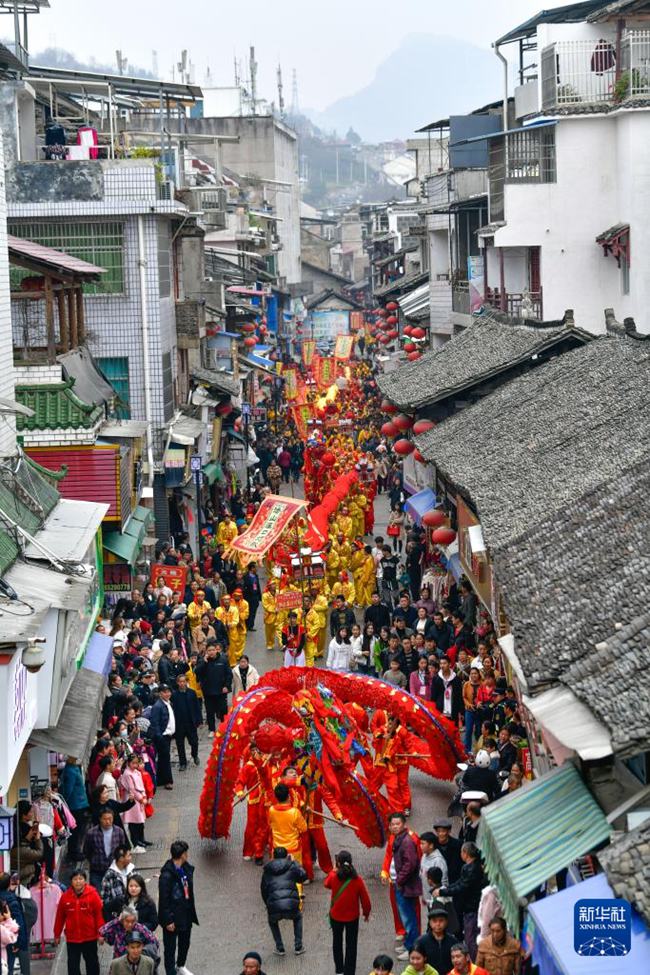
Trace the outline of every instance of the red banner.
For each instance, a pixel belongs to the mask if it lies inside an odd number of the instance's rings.
[[[292,415],[301,439],[306,440],[309,434],[308,427],[308,423],[312,416],[312,410],[310,406],[306,405],[294,405],[291,409]]]
[[[186,587],[187,567],[154,563],[151,567],[150,582],[156,587],[160,576],[164,579],[165,585],[172,589],[173,592],[178,592],[183,595]]]
[[[246,557],[246,561],[255,561],[261,559],[270,547],[276,544],[293,517],[308,503],[304,500],[275,495],[268,495],[261,504],[247,530],[231,542],[230,549],[236,554]]]
[[[313,361],[316,347],[316,341],[313,339],[304,339],[302,343],[302,362],[306,367],[310,367]]]
[[[353,351],[355,340],[355,335],[337,335],[334,356],[335,360],[349,360]]]
[[[317,384],[322,388],[331,386],[336,376],[336,364],[335,359],[331,358],[319,357],[316,367],[316,372],[315,376]]]
[[[359,311],[354,311],[350,313],[350,327],[354,333],[355,332],[363,331],[365,326],[365,317],[363,312]]]
[[[276,605],[279,610],[290,610],[302,607],[303,601],[303,597],[302,592],[293,590],[286,590],[288,591],[278,593],[276,597]]]

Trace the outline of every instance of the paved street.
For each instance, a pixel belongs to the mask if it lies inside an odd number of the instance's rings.
[[[155,896],[158,872],[171,839],[184,838],[190,845],[190,857],[196,868],[196,892],[200,927],[195,929],[188,964],[194,975],[237,975],[244,950],[255,949],[262,953],[267,974],[309,972],[313,975],[331,975],[333,968],[330,946],[330,931],[326,918],[329,895],[318,881],[306,888],[304,943],[308,953],[297,959],[290,950],[283,959],[272,956],[273,945],[259,891],[261,868],[242,860],[241,853],[245,815],[244,805],[235,808],[232,833],[229,841],[212,842],[199,838],[196,827],[198,799],[203,782],[203,769],[191,766],[186,773],[176,773],[175,791],[158,793],[155,801],[157,813],[148,826],[148,837],[156,843],[146,854],[136,858],[137,867],[143,872]],[[388,896],[378,878],[383,851],[362,847],[354,837],[352,831],[332,824],[326,828],[331,852],[344,848],[352,850],[358,870],[366,879],[373,904],[371,920],[360,933],[359,973],[366,973],[375,954],[381,951],[394,952],[394,934]],[[414,801],[413,821],[416,829],[429,828],[434,815],[445,811],[452,790],[448,784],[435,782],[418,773],[412,774]],[[255,666],[262,672],[281,664],[281,653],[268,654],[264,647],[260,610],[257,621],[257,632],[249,635],[247,650]],[[378,532],[386,526],[387,503],[383,497],[377,501]],[[201,734],[201,759],[206,756],[210,744],[206,729]],[[290,922],[284,922],[286,947],[292,946]]]

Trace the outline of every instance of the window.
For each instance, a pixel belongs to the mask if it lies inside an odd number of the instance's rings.
[[[158,263],[159,285],[159,298],[169,297],[171,293],[170,250],[170,234],[168,222],[159,219],[157,229],[157,243]]]
[[[84,285],[84,294],[124,294],[124,225],[118,220],[96,221],[67,219],[63,221],[45,220],[36,222],[10,221],[8,231],[18,237],[28,239],[64,252],[106,269],[99,282]],[[30,273],[15,268],[12,272],[12,286],[17,286],[20,278]]]
[[[164,417],[166,421],[170,420],[174,411],[173,381],[171,352],[167,352],[162,355],[162,379],[163,401]]]
[[[507,182],[547,183],[556,182],[555,130],[551,126],[531,130],[523,129],[519,132],[513,132],[508,136],[507,159]]]
[[[96,359],[97,364],[107,380],[113,387],[118,398],[115,411],[118,419],[130,419],[129,361],[127,357],[105,357]]]

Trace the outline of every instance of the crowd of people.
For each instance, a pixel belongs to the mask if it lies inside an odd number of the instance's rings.
[[[379,709],[368,714],[372,771],[388,802],[390,835],[381,870],[395,925],[395,959],[380,953],[373,962],[374,975],[387,975],[402,963],[404,975],[512,975],[520,971],[521,951],[496,908],[479,923],[479,908],[486,886],[477,834],[483,805],[520,786],[525,776],[519,750],[527,736],[502,665],[497,639],[467,580],[455,578],[439,555],[426,546],[426,533],[406,516],[401,469],[379,433],[376,390],[368,366],[364,366],[362,424],[338,433],[332,442],[335,462],[319,489],[320,498],[349,459],[363,474],[329,519],[322,547],[323,573],[301,586],[289,572],[286,554],[296,544],[293,536],[272,551],[265,563],[237,564],[229,545],[247,527],[265,497],[300,479],[306,460],[305,445],[287,411],[280,437],[263,431],[255,448],[261,465],[249,485],[231,489],[204,507],[205,545],[196,553],[182,533],[157,548],[157,574],[117,603],[100,627],[113,638],[113,653],[100,730],[85,769],[70,755],[47,799],[52,809],[54,841],[39,831],[44,811],[31,802],[18,806],[14,874],[0,876],[0,933],[10,975],[16,966],[29,975],[28,889],[43,875],[55,875],[53,850],[57,835],[67,838],[67,886],[57,905],[54,938],[65,936],[69,975],[99,975],[98,944],[112,946],[111,975],[151,975],[162,962],[167,975],[191,975],[187,967],[192,929],[198,922],[187,842],[175,840],[159,873],[157,904],[136,862],[152,846],[146,832],[161,790],[172,791],[188,765],[202,763],[199,728],[212,738],[235,698],[255,687],[261,677],[246,652],[261,609],[268,667],[316,666],[374,676],[431,704],[460,730],[469,758],[459,770],[457,800],[450,811],[463,817],[459,837],[451,836],[451,820],[439,819],[418,836],[409,826],[411,811],[408,729]],[[281,921],[292,921],[294,952],[302,955],[305,886],[315,881],[314,863],[321,868],[330,898],[333,967],[336,975],[356,975],[359,925],[371,917],[371,896],[347,849],[330,856],[321,815],[301,791],[300,772],[290,765],[260,774],[264,760],[253,748],[236,785],[238,798],[248,804],[243,856],[261,866],[261,894],[276,955],[286,954]],[[372,533],[374,495],[388,496],[390,512],[385,536]],[[243,975],[261,975],[262,954],[252,950],[243,960]],[[285,609],[280,594],[293,590],[301,592],[300,606]],[[171,586],[166,568],[186,570],[183,589]],[[329,796],[324,796],[335,821],[344,820]],[[309,526],[299,521],[296,534],[301,542]]]

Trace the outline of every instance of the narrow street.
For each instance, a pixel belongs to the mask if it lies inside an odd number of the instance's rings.
[[[272,955],[273,944],[259,890],[261,868],[242,859],[241,852],[245,819],[245,804],[236,807],[230,840],[212,842],[200,839],[197,832],[198,801],[203,781],[203,769],[189,764],[187,772],[175,773],[174,792],[158,792],[155,800],[156,814],[148,825],[148,838],[155,843],[146,853],[135,858],[137,869],[142,872],[156,897],[158,871],[167,856],[168,843],[177,838],[184,838],[190,844],[190,859],[196,867],[195,885],[200,927],[194,929],[188,965],[193,973],[215,972],[215,954],[218,950],[218,972],[239,972],[244,951],[254,949],[262,954],[264,970],[269,974],[309,972],[313,975],[329,975],[333,972],[327,916],[329,895],[318,881],[306,888],[304,940],[307,954],[297,959],[289,949],[284,959]],[[394,957],[394,932],[387,891],[380,883],[379,874],[383,851],[364,847],[355,840],[352,830],[328,824],[327,839],[332,853],[339,849],[350,849],[360,873],[366,880],[373,905],[370,922],[360,931],[359,972],[369,971],[375,954],[385,951]],[[412,772],[414,827],[420,831],[430,827],[434,815],[445,812],[453,788],[448,783],[436,782],[417,772]],[[281,654],[276,650],[272,656],[264,649],[261,610],[257,619],[257,631],[248,636],[247,651],[255,667],[264,672],[281,663]],[[384,495],[376,500],[376,534],[385,533],[388,504]],[[211,743],[205,726],[200,732],[200,755],[203,762]],[[103,948],[102,972],[110,961],[109,950]],[[286,945],[293,945],[289,936],[290,922],[282,922],[287,931]],[[288,485],[283,485],[283,493],[288,493]]]

